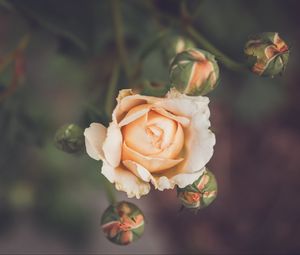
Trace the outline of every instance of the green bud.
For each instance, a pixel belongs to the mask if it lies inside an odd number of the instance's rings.
[[[82,151],[84,147],[84,140],[83,129],[80,127],[74,124],[66,124],[57,130],[57,131],[54,138],[56,147],[59,149],[64,151],[68,153],[74,153]]]
[[[274,32],[267,32],[254,36],[246,43],[245,47],[244,52],[247,58],[248,65],[252,72],[260,76],[274,77],[279,74],[282,74],[285,69],[288,62],[289,54],[289,50],[287,44],[279,37],[278,33]]]
[[[177,35],[172,35],[174,36],[170,36],[164,41],[163,54],[168,64],[174,59],[175,55],[182,52],[183,51],[191,48],[195,48],[196,46],[193,41],[185,37]]]
[[[217,183],[215,178],[211,171],[205,170],[203,174],[192,184],[187,186],[184,188],[177,188],[177,194],[179,199],[183,205],[187,208],[191,209],[195,209],[197,210],[206,207],[212,203],[215,199],[217,195]]]
[[[219,77],[219,68],[214,56],[208,52],[203,50],[195,49],[188,49],[176,55],[174,59],[171,64],[170,68],[169,75],[171,86],[175,87],[179,92],[192,96],[204,95],[208,93],[214,89],[217,85]]]
[[[133,204],[128,202],[122,201],[108,207],[105,211],[102,217],[101,222],[101,227],[107,238],[107,239],[116,244],[123,245],[127,245],[140,238],[144,231],[144,216],[141,210],[137,206]]]

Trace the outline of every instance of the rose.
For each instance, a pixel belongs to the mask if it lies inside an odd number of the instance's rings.
[[[176,185],[181,188],[191,184],[201,176],[205,169],[205,165],[210,159],[213,153],[213,147],[215,143],[215,136],[209,129],[210,125],[209,118],[210,113],[208,108],[209,98],[200,96],[192,97],[181,94],[173,88],[164,98],[153,97],[133,94],[131,90],[121,90],[117,99],[118,103],[112,114],[112,121],[107,129],[100,123],[93,123],[84,131],[87,154],[94,159],[103,161],[102,173],[110,182],[115,183],[116,189],[127,192],[128,197],[138,197],[147,194],[150,190],[150,181],[158,190],[171,189]]]

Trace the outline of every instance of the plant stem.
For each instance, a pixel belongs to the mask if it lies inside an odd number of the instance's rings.
[[[114,67],[109,84],[109,85],[106,96],[105,108],[105,112],[108,117],[110,117],[112,113],[114,105],[115,100],[115,96],[117,84],[119,78],[120,68],[120,64],[118,60]]]
[[[27,34],[26,35],[22,37],[16,49],[10,53],[4,58],[0,64],[0,73],[2,73],[13,61],[14,63],[14,70],[12,79],[9,85],[5,90],[0,93],[0,102],[2,101],[13,94],[17,89],[24,74],[24,62],[23,64],[24,58],[24,52],[28,45],[29,44],[30,36],[31,35]]]
[[[242,63],[237,62],[226,55],[213,45],[202,35],[195,29],[192,26],[188,25],[185,29],[187,34],[191,37],[197,42],[206,50],[210,52],[225,66],[229,69],[234,70],[232,71],[243,72],[248,71],[244,64]]]
[[[109,181],[105,180],[104,181],[104,187],[107,197],[109,203],[111,204],[115,204],[117,200],[116,199],[116,194],[114,186]]]
[[[111,0],[112,15],[114,28],[116,44],[117,46],[119,56],[125,72],[125,75],[130,83],[130,79],[131,75],[128,55],[125,44],[123,27],[122,12],[121,14],[120,0]]]
[[[248,71],[244,64],[245,63],[241,63],[237,62],[229,57],[211,43],[193,27],[190,23],[184,22],[184,18],[181,23],[181,20],[176,18],[169,14],[167,14],[157,9],[152,2],[153,1],[145,1],[146,4],[145,4],[148,9],[159,19],[164,20],[171,24],[173,24],[178,27],[181,26],[187,35],[189,36],[202,46],[203,48],[211,53],[216,56],[216,59],[220,62],[226,67],[231,70],[239,72],[246,72]]]
[[[109,83],[109,84],[106,96],[105,108],[105,112],[107,117],[110,118],[111,115],[113,110],[115,99],[115,95],[118,81],[120,72],[120,64],[119,59],[114,66]],[[108,201],[111,205],[116,203],[116,196],[114,187],[110,182],[105,179],[104,182],[104,187]]]

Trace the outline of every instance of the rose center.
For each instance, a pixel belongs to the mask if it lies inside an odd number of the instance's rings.
[[[173,120],[162,115],[154,111],[150,110],[147,114],[133,121],[122,128],[122,132],[124,140],[127,146],[141,154],[149,156],[150,155],[156,155],[160,153],[172,144],[177,128],[177,123]]]
[[[156,148],[158,149],[162,149],[162,144],[164,132],[162,128],[155,126],[157,125],[148,125],[146,128],[146,133],[148,136],[152,145]]]

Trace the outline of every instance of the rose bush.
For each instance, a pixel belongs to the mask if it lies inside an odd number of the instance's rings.
[[[215,136],[210,130],[208,98],[201,96],[196,97],[183,95],[173,88],[164,98],[152,97],[135,94],[130,90],[121,90],[117,99],[117,105],[112,114],[112,121],[108,128],[99,123],[93,123],[84,131],[87,154],[94,159],[103,161],[102,173],[110,182],[114,183],[117,190],[125,191],[129,197],[138,197],[147,194],[150,190],[150,182],[158,190],[171,189],[176,185],[181,188],[191,184],[200,177],[205,170],[205,166],[212,156],[215,142]]]

